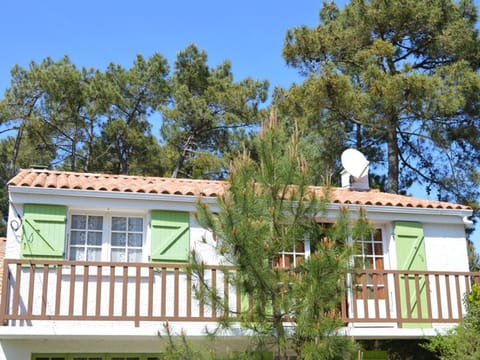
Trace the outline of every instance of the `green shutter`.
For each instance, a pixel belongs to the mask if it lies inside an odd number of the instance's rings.
[[[421,223],[413,222],[395,222],[394,227],[394,232],[396,244],[398,268],[402,270],[427,270],[425,251],[423,227]]]
[[[388,355],[386,351],[375,350],[371,350],[369,351],[363,351],[363,355],[362,359],[365,360],[388,360]]]
[[[152,211],[151,218],[151,261],[166,262],[184,262],[188,261],[189,253],[189,243],[190,239],[189,228],[189,212],[159,211]]]
[[[25,204],[23,208],[22,228],[23,230],[22,235],[21,254],[22,258],[38,258],[42,257],[51,258],[64,258],[65,234],[66,228],[67,208],[64,206],[53,205]]]
[[[426,271],[427,269],[423,225],[417,222],[406,222],[400,221],[394,223],[394,236],[396,245],[397,261],[397,266],[399,270],[415,270]],[[421,307],[421,318],[428,318],[427,307],[426,280],[424,276],[420,277],[419,281],[420,291],[420,298],[416,297],[415,279],[412,275],[407,282],[410,294],[410,309],[408,309],[407,304],[405,285],[405,279],[403,275],[399,278],[400,284],[400,299],[401,303],[402,317],[406,317],[410,311],[411,318],[419,318]],[[420,323],[405,323],[403,327],[430,327],[432,324]]]

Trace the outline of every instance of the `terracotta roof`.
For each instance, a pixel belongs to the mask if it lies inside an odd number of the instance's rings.
[[[223,181],[199,180],[169,178],[100,174],[31,169],[23,169],[7,183],[11,186],[62,189],[93,190],[111,192],[127,192],[136,193],[215,197],[223,193],[227,184]],[[332,188],[330,193],[331,203],[348,204],[424,208],[470,210],[467,206],[445,202],[434,201],[381,192],[377,190],[361,191],[356,191],[340,188]],[[324,194],[325,189],[321,187],[311,187],[318,194]]]

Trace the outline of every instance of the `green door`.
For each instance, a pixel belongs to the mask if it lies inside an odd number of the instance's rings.
[[[421,223],[415,222],[406,222],[400,221],[394,223],[394,235],[396,247],[397,261],[397,266],[398,270],[415,270],[426,271],[427,269],[423,227]],[[409,275],[406,280],[404,275],[399,276],[400,296],[400,303],[401,315],[403,319],[410,317],[413,319],[428,319],[426,284],[426,280],[425,276],[421,276],[417,284],[414,275]],[[403,323],[403,327],[418,328],[431,327],[431,323],[408,323]],[[418,289],[419,296],[417,296],[417,287]]]

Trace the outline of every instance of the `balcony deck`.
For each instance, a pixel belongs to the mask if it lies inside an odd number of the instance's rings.
[[[234,267],[216,266],[206,266],[203,277],[215,289],[224,306],[219,307],[214,304],[206,304],[195,296],[195,289],[201,290],[202,283],[188,273],[185,264],[80,262],[44,260],[20,260],[4,259],[3,288],[0,307],[0,321],[5,326],[35,326],[36,322],[69,320],[80,321],[132,321],[137,328],[141,322],[163,322],[170,321],[193,322],[215,322],[221,317],[228,317],[234,320],[249,309],[240,293],[231,285],[230,278],[236,274]],[[385,270],[364,270],[350,273],[347,277],[347,292],[344,300],[339,306],[343,321],[351,326],[403,327],[407,324],[452,324],[460,322],[464,317],[463,295],[469,292],[473,283],[480,281],[480,273]],[[222,309],[228,308],[228,313],[222,313]]]

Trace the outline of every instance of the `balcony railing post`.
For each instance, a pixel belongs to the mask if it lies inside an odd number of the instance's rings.
[[[135,327],[138,327],[140,322],[140,305],[141,281],[141,268],[140,266],[136,266],[135,283]]]
[[[10,296],[10,288],[11,286],[10,281],[11,277],[9,263],[6,259],[3,263],[2,285],[2,289],[0,309],[0,324],[3,326],[7,325],[7,321],[5,320],[5,316],[8,312],[9,306],[10,306],[9,302]]]

